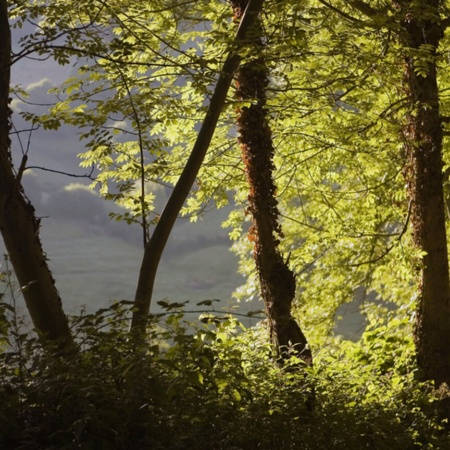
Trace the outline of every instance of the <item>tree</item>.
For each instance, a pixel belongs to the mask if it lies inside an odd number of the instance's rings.
[[[408,109],[402,132],[407,163],[404,170],[407,183],[408,194],[412,207],[411,221],[413,229],[414,242],[424,255],[419,262],[419,282],[418,303],[415,334],[418,362],[426,379],[434,380],[438,386],[444,382],[450,385],[450,349],[447,343],[450,336],[450,288],[443,183],[443,135],[437,69],[438,48],[443,37],[444,29],[440,12],[443,2],[437,1],[423,2],[402,2],[398,5],[400,26],[399,39],[403,49],[404,73],[403,87],[408,103]]]
[[[407,184],[407,193],[413,240],[418,252],[412,259],[416,265],[419,281],[417,291],[417,311],[414,330],[418,364],[425,378],[434,381],[438,387],[443,382],[448,384],[450,380],[450,351],[446,343],[450,335],[450,289],[443,186],[443,137],[440,107],[442,86],[438,86],[437,61],[439,57],[439,48],[448,19],[441,18],[445,3],[440,1],[424,2],[394,2],[381,8],[375,8],[365,2],[355,1],[350,3],[350,16],[342,9],[339,14],[354,21],[363,20],[364,26],[374,30],[374,34],[382,28],[395,35],[396,41],[386,48],[385,59],[392,58],[392,66],[396,69],[395,81],[403,96],[390,104],[398,105],[400,114],[396,116],[399,126],[399,134],[403,149],[404,165],[402,171]],[[385,85],[392,84],[393,79],[383,78]],[[351,16],[355,11],[359,12],[361,19]]]
[[[43,340],[59,340],[65,343],[72,341],[67,319],[63,311],[60,297],[49,269],[39,237],[39,223],[33,207],[25,196],[21,183],[21,179],[26,163],[26,156],[24,156],[20,168],[14,172],[10,151],[10,121],[11,111],[9,107],[10,97],[11,40],[8,18],[8,6],[6,0],[1,0],[0,5],[0,209],[0,229],[34,326]]]
[[[253,255],[258,275],[261,293],[265,306],[272,341],[280,356],[286,358],[293,354],[299,356],[308,365],[312,365],[312,354],[304,335],[291,313],[296,287],[294,272],[288,267],[289,262],[281,254],[278,247],[283,234],[278,221],[278,213],[275,184],[273,179],[274,167],[273,161],[274,153],[270,125],[267,119],[266,98],[266,88],[269,83],[267,67],[260,51],[263,46],[262,21],[258,20],[251,37],[246,43],[247,49],[252,59],[240,67],[236,77],[236,96],[240,102],[250,102],[249,106],[238,107],[237,127],[242,154],[249,186],[248,205],[247,212],[252,215],[253,222],[248,232],[248,238],[254,244]],[[232,4],[236,20],[241,20],[246,2],[235,0]]]
[[[241,58],[239,54],[243,42],[257,19],[263,4],[262,0],[249,0],[236,35],[234,46],[226,60],[220,73],[216,87],[191,154],[178,180],[165,208],[145,249],[135,300],[136,311],[133,316],[131,327],[144,333],[146,328],[146,322],[150,307],[154,281],[159,261],[171,231],[181,209],[194,183],[208,149],[222,109],[224,105],[232,78],[239,65]]]

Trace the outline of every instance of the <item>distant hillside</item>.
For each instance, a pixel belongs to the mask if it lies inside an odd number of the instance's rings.
[[[49,263],[62,297],[66,312],[77,312],[82,304],[91,310],[103,307],[111,300],[133,299],[143,252],[139,227],[108,219],[108,212],[113,206],[85,188],[57,188],[43,178],[29,174],[23,177],[25,189],[41,219],[41,235],[44,248],[49,258]],[[188,309],[194,309],[197,302],[207,299],[217,299],[221,301],[213,303],[217,310],[228,309],[236,306],[232,298],[232,292],[244,281],[237,271],[237,257],[229,251],[230,244],[226,231],[220,225],[229,213],[225,210],[207,212],[197,223],[191,223],[186,219],[180,219],[174,230],[160,264],[156,282],[152,312],[161,311],[156,302],[163,299],[179,302],[190,300]],[[259,309],[261,305],[239,304],[239,311],[244,313],[252,309]]]

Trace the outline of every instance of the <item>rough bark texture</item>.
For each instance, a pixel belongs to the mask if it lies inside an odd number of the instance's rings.
[[[11,41],[6,0],[0,0],[0,230],[17,278],[22,288],[22,292],[33,323],[43,339],[71,341],[71,335],[66,316],[63,311],[60,297],[56,288],[39,239],[39,221],[36,217],[34,209],[24,195],[20,180],[24,167],[20,169],[18,175],[14,173],[10,151],[10,121],[11,111],[9,107],[9,96],[11,53]]]
[[[190,156],[161,216],[159,221],[145,249],[135,296],[135,311],[132,318],[131,329],[142,335],[146,332],[147,317],[149,313],[155,278],[160,259],[174,224],[196,178],[210,144],[234,74],[240,65],[241,58],[238,52],[249,29],[262,8],[263,0],[250,0],[248,7],[242,19],[235,38],[236,50],[232,50],[228,56],[221,71],[215,90],[210,102],[206,115]]]
[[[291,313],[291,308],[296,288],[295,277],[280,253],[278,247],[282,232],[278,219],[279,214],[276,197],[276,189],[273,178],[274,165],[273,161],[274,151],[270,127],[267,119],[266,100],[266,89],[269,81],[267,68],[262,58],[258,58],[241,66],[236,77],[236,94],[239,100],[253,102],[252,106],[239,108],[237,120],[242,157],[245,164],[250,191],[248,198],[249,204],[248,211],[252,216],[253,222],[248,235],[254,246],[254,258],[259,278],[261,293],[267,314],[272,342],[282,358],[287,358],[293,354],[300,357],[308,365],[312,365],[312,356],[305,337]],[[252,38],[248,43],[254,49],[255,57],[263,45],[260,32],[261,24],[257,22]],[[234,0],[232,3],[236,20],[240,19],[246,0]]]
[[[418,51],[423,45],[433,46],[430,54],[434,58],[438,46],[443,34],[440,23],[434,19],[439,16],[438,9],[440,4],[438,0],[418,2],[409,1],[398,3],[402,16],[400,40],[405,48],[404,59],[404,88],[409,100],[409,113],[403,130],[407,162],[405,173],[412,208],[411,219],[415,244],[422,251],[426,253],[420,264],[420,280],[415,335],[418,363],[426,379],[434,380],[438,386],[444,382],[450,384],[450,290],[445,218],[443,183],[442,140],[443,136],[439,108],[439,98],[435,60],[429,59],[426,76],[417,73],[417,63],[413,60],[411,49]]]

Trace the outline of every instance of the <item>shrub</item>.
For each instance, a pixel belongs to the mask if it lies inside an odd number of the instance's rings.
[[[297,361],[280,368],[273,359],[264,325],[246,330],[235,318],[204,315],[198,323],[187,322],[179,309],[169,309],[166,314],[153,319],[145,345],[138,346],[128,337],[127,303],[121,302],[92,314],[82,314],[72,318],[72,326],[81,350],[78,354],[62,357],[43,350],[35,338],[19,331],[4,313],[2,333],[9,343],[0,356],[0,448],[23,449],[224,449],[290,449],[315,450],[448,448],[449,442],[436,417],[436,395],[431,386],[417,381],[412,342],[407,321],[391,320],[372,324],[357,344],[338,340],[317,355],[314,369],[300,368]],[[315,398],[314,410],[308,408],[314,392]]]

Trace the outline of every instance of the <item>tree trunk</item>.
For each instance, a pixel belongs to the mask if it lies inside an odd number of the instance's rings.
[[[71,343],[71,335],[67,319],[63,311],[60,297],[48,266],[39,238],[39,219],[36,218],[34,208],[24,195],[20,180],[25,166],[25,157],[17,175],[14,173],[10,150],[10,121],[11,111],[9,107],[9,96],[11,53],[11,40],[6,0],[0,0],[0,230],[2,235],[34,326],[43,340],[60,340]]]
[[[262,8],[263,0],[250,0],[235,37],[236,48],[231,51],[224,64],[202,125],[190,156],[149,241],[145,249],[135,296],[135,311],[132,318],[131,329],[142,335],[146,332],[147,317],[149,312],[156,274],[160,259],[174,224],[196,178],[210,144],[234,74],[240,65],[241,58],[238,52],[247,33],[248,29],[252,27],[255,19]]]
[[[268,83],[268,70],[263,58],[257,58],[241,66],[237,73],[236,82],[237,90],[236,94],[239,100],[253,102],[251,106],[239,108],[237,120],[242,157],[245,165],[250,191],[248,198],[249,204],[248,211],[252,216],[253,222],[248,235],[254,246],[254,258],[259,278],[261,292],[270,328],[271,339],[280,357],[285,358],[295,355],[301,358],[308,365],[312,365],[312,355],[306,339],[299,326],[290,313],[296,287],[295,277],[280,253],[278,246],[283,235],[278,219],[279,212],[275,195],[276,189],[273,177],[274,165],[273,161],[274,151],[266,107],[266,90]],[[256,31],[248,45],[252,45],[254,56],[258,55],[263,45],[262,38],[262,25],[259,20],[255,27]],[[236,20],[240,19],[246,0],[233,0],[232,3]]]
[[[409,111],[403,130],[407,163],[405,169],[408,193],[412,207],[411,219],[414,241],[419,250],[425,253],[420,263],[420,278],[415,335],[418,364],[426,379],[433,380],[438,386],[444,382],[450,385],[450,290],[443,187],[442,134],[435,58],[439,43],[443,36],[443,31],[438,19],[440,2],[436,0],[428,1],[423,0],[418,4],[414,1],[400,2],[402,17],[400,39],[404,47],[404,89],[409,100]],[[429,53],[425,63],[414,56],[421,52]],[[419,72],[419,68],[424,68],[425,72]]]

